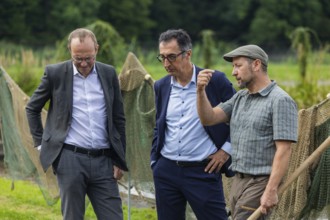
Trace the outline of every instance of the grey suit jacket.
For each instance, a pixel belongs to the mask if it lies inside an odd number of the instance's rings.
[[[64,142],[69,130],[72,120],[73,86],[73,70],[72,61],[67,61],[60,63],[46,66],[44,75],[39,86],[31,97],[26,108],[27,117],[35,147],[41,145],[40,160],[42,166],[45,172],[59,155],[62,149]],[[125,150],[126,146],[125,133],[125,121],[123,105],[118,79],[115,70],[112,66],[98,62],[95,62],[96,68],[104,93],[107,110],[108,120],[108,133],[112,159],[114,164],[123,170],[128,170],[125,158]],[[41,119],[41,111],[48,100],[49,106],[45,127],[43,127]]]

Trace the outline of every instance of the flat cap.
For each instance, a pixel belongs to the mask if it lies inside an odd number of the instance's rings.
[[[266,67],[268,64],[268,56],[263,49],[256,45],[244,45],[246,46],[241,46],[230,52],[225,54],[223,57],[226,61],[231,62],[232,62],[233,58],[242,56],[254,59],[259,59]]]

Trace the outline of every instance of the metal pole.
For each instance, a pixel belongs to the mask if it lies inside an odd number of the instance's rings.
[[[131,218],[131,179],[130,172],[128,172],[128,220],[132,219]]]

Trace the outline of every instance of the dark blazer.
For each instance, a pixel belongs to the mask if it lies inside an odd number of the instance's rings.
[[[155,93],[156,121],[156,125],[154,129],[154,135],[152,144],[151,155],[151,161],[157,161],[161,155],[160,152],[164,145],[165,134],[166,124],[166,112],[169,100],[171,88],[171,76],[168,75],[155,82],[154,87]],[[206,89],[206,93],[209,100],[213,108],[221,102],[224,102],[232,97],[236,93],[230,81],[228,80],[223,72],[215,71]],[[225,142],[230,140],[229,133],[230,133],[228,124],[223,123],[212,126],[204,126],[206,131],[219,150]],[[228,168],[231,163],[231,157],[223,166],[221,170],[227,176],[232,176],[235,174],[230,170]],[[196,77],[202,69],[196,66]]]
[[[63,147],[64,141],[67,136],[72,120],[73,86],[73,67],[72,61],[66,61],[61,63],[46,66],[44,75],[39,86],[34,93],[27,105],[26,110],[28,122],[35,146],[41,145],[40,160],[42,166],[45,172],[59,155]],[[96,68],[103,90],[107,109],[109,142],[111,146],[111,156],[114,164],[123,170],[128,170],[125,158],[125,149],[126,145],[125,134],[125,121],[122,98],[120,91],[118,79],[115,70],[112,66],[98,62],[95,62]],[[41,111],[48,100],[49,106],[45,127],[43,128],[41,117]]]

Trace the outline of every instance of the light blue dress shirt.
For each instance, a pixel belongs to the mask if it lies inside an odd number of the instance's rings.
[[[80,74],[73,63],[74,74],[73,79],[73,100],[72,123],[65,141],[65,143],[87,148],[93,148],[97,149],[109,147],[108,134],[106,129],[107,127],[107,120],[106,107],[103,90],[96,70],[95,65],[90,74],[85,78]]]
[[[214,143],[212,141],[201,123],[197,112],[196,99],[196,71],[194,65],[192,79],[185,87],[181,86],[172,76],[171,81],[171,92],[169,100],[166,119],[167,126],[165,133],[165,141],[164,146],[161,151],[162,156],[172,160],[185,161],[201,161],[218,150]],[[227,141],[222,148],[228,153],[231,153],[231,145]]]

